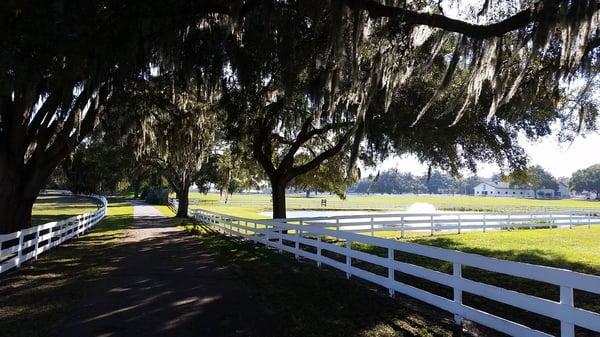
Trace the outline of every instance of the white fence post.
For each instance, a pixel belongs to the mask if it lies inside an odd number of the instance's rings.
[[[569,228],[572,229],[573,227],[573,223],[572,212],[570,212],[569,215]]]
[[[434,234],[434,216],[432,215],[430,216],[431,226],[431,230],[430,235],[433,236]]]
[[[296,251],[299,251],[300,248],[299,244],[300,246],[301,228],[302,222],[301,220],[300,224],[296,230],[295,237],[296,237],[295,242],[295,247]],[[295,257],[296,260],[300,259],[299,258],[299,256],[296,252]]]
[[[564,308],[566,309],[574,308],[573,288],[567,287],[562,285],[560,288],[560,304],[568,308]],[[575,333],[574,324],[569,322],[561,321],[561,337],[574,337]]]
[[[486,214],[483,214],[483,232],[486,232]]]
[[[281,228],[280,227],[278,232],[279,236],[279,243],[280,247],[279,249],[279,253],[283,252],[282,251],[281,247],[283,246],[283,233]]]
[[[591,221],[592,213],[590,212],[588,212],[588,220],[587,218],[588,222],[588,229],[591,228]]]
[[[321,244],[322,240],[320,235],[318,235],[317,238],[317,243],[318,241],[317,248],[317,267],[321,268],[321,256],[322,258]]]
[[[453,295],[455,306],[454,323],[458,326],[462,326],[463,318],[460,314],[456,314],[461,312],[462,308],[462,290],[460,286],[462,278],[462,265],[459,263],[453,263],[453,276],[454,280]]]
[[[461,216],[462,215],[458,214],[458,225],[457,234],[461,234]]]
[[[265,224],[264,227],[264,239],[267,245],[271,246],[271,243],[270,238],[271,238],[270,234],[272,230],[272,226],[271,228],[268,224]]]
[[[530,224],[529,229],[533,229],[534,221],[534,215],[532,214],[530,214]]]
[[[401,218],[401,238],[404,238],[405,224],[405,218],[403,215]]]
[[[371,216],[370,220],[371,236],[375,236],[374,229],[374,218],[372,217]]]
[[[390,297],[394,297],[395,293],[393,288],[393,284],[395,280],[395,271],[393,261],[394,263],[394,249],[392,248],[388,248],[388,278],[389,282],[388,291]]]
[[[40,229],[41,225],[38,225],[36,231],[35,243],[34,252],[34,257],[37,261],[38,257],[39,241],[40,241],[39,238]]]
[[[17,264],[16,262],[17,267],[20,267],[22,261],[22,255],[24,236],[22,231],[19,231],[19,241],[17,253]]]
[[[347,270],[346,273],[346,277],[348,280],[351,276],[350,270],[351,266],[351,253],[352,247],[351,249],[352,243],[352,241],[350,240],[346,240],[346,266]]]

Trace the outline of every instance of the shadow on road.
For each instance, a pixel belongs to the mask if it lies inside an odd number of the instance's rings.
[[[56,334],[62,336],[251,336],[278,336],[277,331],[262,308],[252,301],[226,267],[216,263],[212,255],[196,241],[172,225],[169,219],[153,217],[137,218],[124,242],[104,254],[110,254],[110,268],[101,273],[96,280],[87,284],[83,301],[72,310],[67,320],[58,326]]]

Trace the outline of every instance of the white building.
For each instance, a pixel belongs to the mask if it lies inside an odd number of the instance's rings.
[[[485,182],[481,183],[474,187],[474,196],[505,197],[535,198],[535,194],[532,189],[522,188],[510,188],[509,184],[505,182],[493,181],[495,182]]]
[[[558,190],[556,193],[556,197],[561,198],[571,198],[570,190],[569,189],[568,185],[564,182],[559,182],[558,185]]]
[[[533,189],[526,187],[511,188],[509,184],[505,182],[494,181],[492,182],[483,182],[474,187],[474,195],[477,196],[506,197],[536,198],[536,193]],[[545,188],[537,190],[537,198],[547,199],[560,198],[571,198],[568,186],[565,183],[559,182],[557,190]]]

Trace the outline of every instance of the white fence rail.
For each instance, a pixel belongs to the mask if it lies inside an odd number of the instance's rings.
[[[595,332],[600,332],[600,314],[577,307],[574,300],[574,289],[600,295],[600,276],[589,275],[562,269],[503,260],[452,250],[363,235],[344,230],[331,230],[329,225],[297,225],[277,220],[255,220],[236,217],[196,209],[190,212],[193,217],[223,233],[245,238],[272,248],[291,253],[296,256],[315,261],[318,266],[324,264],[345,272],[347,277],[354,276],[371,282],[388,289],[391,296],[397,292],[414,298],[454,314],[456,323],[461,324],[464,318],[507,334],[520,337],[535,336],[553,336],[547,333],[467,305],[463,303],[463,293],[469,293],[553,319],[560,322],[560,337],[574,337],[576,325]],[[554,285],[560,290],[560,300],[550,300],[461,277],[465,266]],[[451,263],[453,272],[449,274],[395,259],[396,252],[407,253]],[[453,298],[447,298],[397,280],[396,272],[407,274],[414,277],[436,283],[453,289]],[[353,243],[364,243],[387,250],[387,258],[353,249]],[[387,275],[381,275],[356,266],[357,259],[387,270]],[[333,252],[343,257],[342,261],[323,255],[323,252]],[[302,219],[304,223],[318,223],[317,220]],[[324,239],[331,237],[336,238],[333,242]]]
[[[0,274],[13,268],[20,267],[23,262],[32,259],[37,259],[38,255],[57,246],[74,237],[82,235],[89,229],[102,220],[106,213],[108,203],[104,196],[87,196],[98,200],[102,205],[95,211],[71,217],[64,220],[51,222],[35,226],[15,232],[7,234],[0,234]]]
[[[370,233],[373,237],[378,231],[397,232],[400,237],[404,237],[406,232],[427,232],[431,235],[438,233],[446,233],[454,232],[459,234],[468,231],[479,231],[530,228],[557,228],[600,225],[600,217],[599,213],[587,211],[566,211],[556,211],[521,213],[454,212],[418,213],[399,212],[395,213],[374,213],[358,215],[347,215],[281,219],[277,221],[292,224],[298,224],[318,226],[325,228],[360,233]],[[172,207],[177,208],[177,199],[170,199],[169,202]]]
[[[332,216],[303,218],[291,218],[278,220],[290,224],[301,224],[359,233],[369,232],[373,235],[379,231],[397,231],[403,238],[406,231],[429,232],[431,236],[438,232],[442,233],[455,232],[459,234],[464,231],[482,231],[500,229],[539,228],[549,228],[587,226],[600,224],[600,217],[591,213],[573,212],[518,213],[450,213],[441,212],[437,213],[402,213],[378,214],[374,213],[362,215]]]

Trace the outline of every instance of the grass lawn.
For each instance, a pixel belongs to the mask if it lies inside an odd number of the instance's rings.
[[[584,226],[571,229],[544,229],[479,232],[466,232],[460,235],[453,234],[439,235],[431,237],[423,235],[428,233],[414,233],[408,232],[406,240],[453,249],[465,251],[500,258],[575,270],[580,272],[596,274],[600,275],[600,226],[594,226],[590,229]],[[231,206],[217,203],[218,194],[196,195],[204,201],[198,207],[211,211],[242,217],[257,219],[265,217],[257,213],[266,209],[261,206]],[[460,201],[470,200],[473,205],[475,199],[482,202],[496,201],[501,202],[521,202],[526,201],[534,203],[544,202],[552,204],[571,205],[589,204],[589,201],[569,200],[537,200],[502,198],[464,197],[455,197]],[[400,232],[378,232],[377,236],[398,237]],[[232,197],[247,198],[253,195],[235,195]],[[434,199],[437,197],[428,197]]]
[[[40,195],[37,199],[32,211],[32,224],[36,225],[54,221],[62,220],[75,215],[79,215],[88,212],[95,211],[100,205],[95,199],[91,198],[76,196],[48,195]]]
[[[567,199],[551,200],[496,197],[454,196],[434,196],[430,195],[416,196],[388,195],[373,195],[367,196],[349,195],[346,200],[341,200],[336,196],[325,194],[307,198],[300,196],[287,196],[288,210],[299,209],[309,209],[313,208],[322,209],[359,209],[386,210],[390,209],[399,210],[404,210],[414,203],[419,202],[430,203],[440,210],[473,211],[514,211],[556,209],[579,209],[600,211],[600,202],[592,200],[579,200]],[[248,211],[260,212],[271,208],[270,204],[271,196],[266,194],[234,194],[228,199],[233,202],[252,202],[252,204],[240,206]],[[237,212],[240,205],[230,206],[219,202],[219,194],[215,193],[202,194],[192,191],[189,195],[192,206],[205,208],[210,207],[225,210],[232,208],[231,212]],[[322,208],[318,206],[321,199],[326,199],[330,206]],[[199,202],[201,205],[192,205]]]
[[[574,270],[584,273],[600,275],[600,225],[589,228],[584,226],[573,228],[498,231],[485,233],[479,232],[469,232],[458,235],[454,234],[413,238],[407,240],[418,243],[474,253],[499,258]]]
[[[467,233],[429,237],[409,238],[408,241],[489,256],[497,258],[568,269],[584,273],[600,275],[600,225],[592,228],[582,227],[571,229],[547,229],[504,231],[481,233]],[[556,301],[560,299],[558,286],[463,266],[463,276],[470,279],[512,290]],[[558,334],[561,325],[556,321],[487,299],[466,293],[462,301],[466,304],[553,334]],[[452,264],[442,261],[415,255],[397,252],[395,259],[442,272],[452,274]],[[452,298],[452,289],[448,287],[400,273],[396,273],[396,279],[403,282],[448,298]],[[575,305],[600,314],[600,295],[575,290]],[[355,244],[352,248],[381,256],[386,256],[387,250],[363,244]],[[579,336],[598,336],[597,333],[581,331]],[[370,270],[371,266],[365,265],[364,269]]]
[[[432,237],[410,235],[405,240],[418,243],[463,251],[504,259],[568,269],[584,273],[600,275],[600,226],[586,227],[582,226],[572,229],[545,229],[478,232],[467,232],[459,235],[455,234],[437,235]],[[541,206],[546,204],[550,208],[567,208],[600,207],[600,203],[593,201],[567,200],[538,200],[505,198],[449,197],[406,197],[405,200],[434,203],[451,199],[460,207],[484,209],[495,203],[516,210],[525,205]],[[464,277],[556,301],[559,301],[559,288],[541,282],[531,281],[476,269],[465,267],[463,273]],[[551,333],[557,333],[561,328],[556,321],[473,295],[465,294],[464,299],[465,303],[472,306]],[[204,201],[199,207],[218,212],[242,217],[257,218],[257,212],[265,210],[269,206],[259,205],[228,206],[218,203],[213,195],[203,197]],[[452,265],[443,261],[406,254],[396,253],[396,259],[447,273],[452,273]],[[449,298],[453,296],[450,288],[406,275],[398,272],[395,279]],[[577,306],[596,312],[600,312],[600,295],[575,291],[575,302]],[[352,248],[387,257],[387,252],[368,245],[354,244]],[[386,198],[399,199],[404,197],[363,197],[370,202]],[[356,264],[370,270],[372,266],[355,260]],[[381,233],[377,235],[397,237],[399,233]],[[581,332],[581,336],[593,336],[598,334]],[[244,195],[237,198],[250,198]]]
[[[175,215],[175,214],[171,208],[169,206],[165,205],[153,205],[153,207],[154,207],[160,211],[165,217],[174,217]]]
[[[37,261],[30,261],[21,268],[12,271],[0,277],[0,331],[2,336],[25,337],[50,336],[53,327],[82,295],[85,283],[93,280],[101,274],[108,258],[103,252],[114,247],[119,238],[124,236],[133,219],[133,207],[127,203],[109,200],[108,216],[87,234],[78,239],[72,240],[41,255]]]
[[[227,263],[250,293],[268,312],[274,318],[274,322],[285,322],[283,336],[362,336],[366,337],[409,336],[452,336],[452,316],[429,306],[400,296],[395,301],[386,296],[386,292],[363,283],[346,280],[341,273],[320,271],[313,263],[299,263],[289,257],[250,243],[216,234],[202,225],[193,230],[198,240],[215,253],[215,257]],[[488,331],[479,335],[490,336]]]
[[[349,297],[353,303],[357,301],[368,312],[375,309],[360,303],[362,296],[346,288],[346,280],[335,276],[340,272],[316,274],[311,262],[296,265],[288,254],[280,255],[272,251],[219,235],[209,235],[204,228],[198,236],[209,248],[233,263],[241,278],[247,282],[249,290],[256,292],[255,296],[267,306],[272,306],[275,313],[287,313],[306,306],[311,308],[295,314],[302,325],[306,321],[318,321],[320,316],[338,310],[345,310],[342,315],[352,320],[354,305],[338,303]],[[460,235],[446,235],[429,238],[408,238],[409,241],[455,249],[506,259],[559,267],[600,275],[600,249],[593,249],[599,245],[600,227],[590,229],[581,227],[574,229],[522,230],[497,233],[467,233]],[[463,276],[469,279],[559,302],[559,286],[486,271],[477,268],[463,267]],[[465,292],[462,298],[465,304],[552,334],[559,334],[561,324],[557,321]],[[396,280],[450,299],[454,298],[452,288],[407,275],[396,271]],[[452,264],[444,261],[400,252],[396,252],[394,259],[446,273],[452,274]],[[600,295],[575,291],[575,303],[578,307],[600,313]],[[401,327],[408,323],[403,320],[407,308],[383,301],[376,305],[393,316]],[[354,258],[352,265],[386,277],[387,270]],[[387,257],[387,250],[355,242],[352,248],[383,257]],[[413,308],[420,308],[419,322],[427,322],[437,311],[422,303],[417,303]],[[329,322],[317,322],[317,326],[327,329],[345,332],[353,336],[351,331],[338,327],[328,326]],[[314,280],[330,293],[326,296],[315,291],[309,280]],[[343,262],[345,258],[324,249],[323,254],[333,259]],[[597,336],[597,333],[580,330],[578,336]],[[309,329],[295,331],[293,335],[310,335]],[[289,295],[285,284],[292,284],[294,295]],[[363,335],[379,336],[378,332],[366,330]],[[322,304],[318,297],[323,296],[332,303]],[[389,327],[384,323],[381,327],[385,332]],[[346,324],[342,318],[332,317]],[[376,319],[366,315],[365,320]],[[419,334],[428,335],[431,331],[426,331]],[[268,290],[260,285],[269,284]],[[385,288],[377,290],[385,294]],[[342,298],[333,300],[331,296]]]

